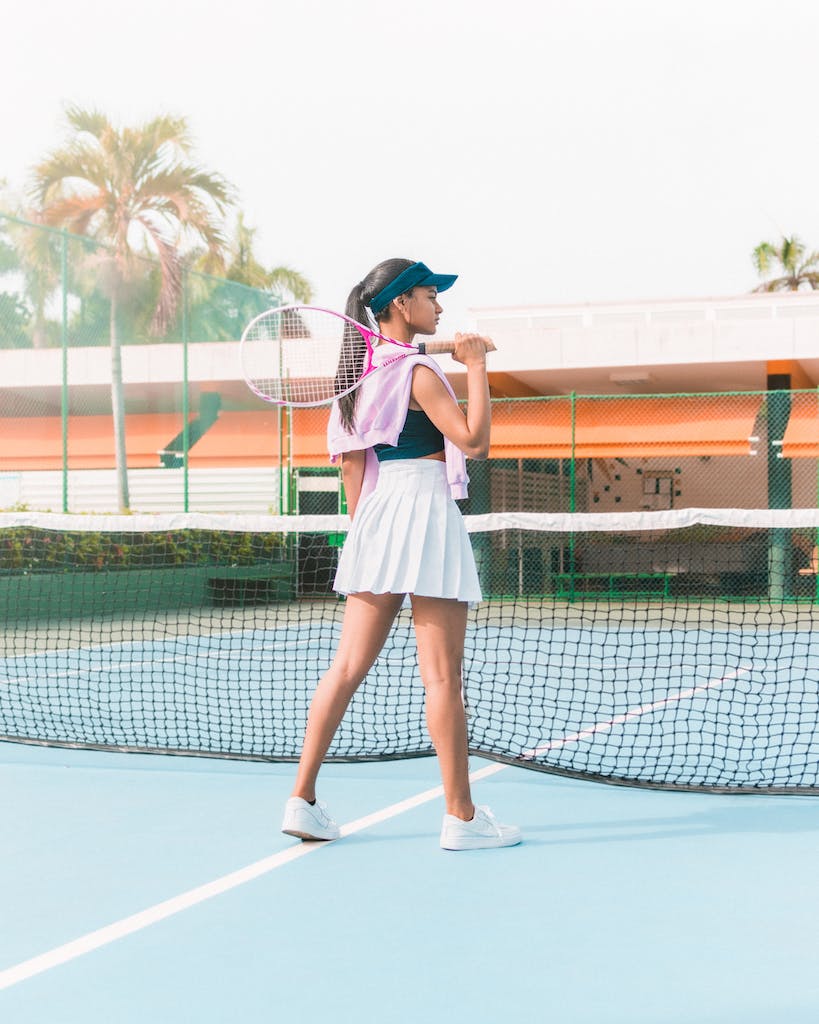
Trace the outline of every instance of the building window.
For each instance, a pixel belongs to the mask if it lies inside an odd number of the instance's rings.
[[[650,510],[673,509],[674,483],[674,474],[670,472],[662,472],[648,471],[643,474],[643,508]]]

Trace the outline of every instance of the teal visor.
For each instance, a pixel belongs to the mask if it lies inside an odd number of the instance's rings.
[[[443,275],[433,274],[425,264],[417,262],[405,270],[400,274],[374,297],[370,303],[370,308],[375,315],[385,308],[393,299],[415,287],[434,286],[440,292],[447,290],[457,281],[457,275]]]

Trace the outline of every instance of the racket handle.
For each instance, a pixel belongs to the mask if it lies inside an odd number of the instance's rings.
[[[421,342],[417,346],[421,354],[435,355],[436,354],[450,354],[454,352],[456,347],[455,343],[450,341],[441,341],[439,342]],[[486,348],[486,352],[495,351],[495,345],[487,339],[488,343]]]

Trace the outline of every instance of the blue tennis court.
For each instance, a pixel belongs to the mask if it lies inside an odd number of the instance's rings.
[[[488,767],[492,774],[475,782],[476,796],[524,827],[524,844],[516,849],[449,855],[436,847],[442,808],[434,759],[325,767],[322,794],[350,833],[333,845],[300,844],[278,833],[279,815],[292,778],[292,766],[1,745],[5,927],[0,938],[0,1014],[10,1024],[56,1024],[190,1020],[217,1022],[253,1019],[436,1021],[492,1020],[499,1015],[570,1022],[720,1022],[814,1022],[819,1011],[816,860],[816,801],[795,797],[714,796],[612,787],[473,761],[476,773]]]
[[[438,848],[443,799],[428,739],[411,622],[405,612],[338,732],[319,790],[342,827],[341,841],[303,845],[278,831],[313,687],[327,665],[338,636],[342,603],[303,592],[284,598],[265,569],[217,566],[215,557],[176,589],[171,568],[143,579],[130,569],[52,578],[19,573],[7,590],[0,671],[3,929],[0,935],[0,1019],[17,1024],[123,1024],[188,1020],[211,1024],[251,1019],[472,1022],[511,1016],[573,1024],[696,1024],[814,1023],[819,1015],[816,858],[819,755],[819,648],[816,603],[755,594],[709,600],[703,575],[681,596],[541,593],[490,597],[471,614],[465,673],[475,798],[524,830],[520,848],[453,854]]]

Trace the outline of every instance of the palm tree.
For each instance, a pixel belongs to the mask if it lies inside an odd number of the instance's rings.
[[[192,142],[186,120],[163,115],[135,128],[116,128],[104,114],[71,106],[66,113],[73,137],[34,168],[32,192],[42,222],[93,238],[104,245],[100,281],[110,301],[109,327],[112,373],[112,408],[120,511],[129,509],[124,423],[124,406],[120,344],[117,326],[118,307],[126,285],[138,276],[139,253],[151,252],[159,259],[160,283],[150,331],[160,336],[174,320],[181,289],[181,251],[193,242],[203,243],[213,266],[222,266],[226,243],[220,229],[220,219],[232,199],[232,190],[224,179],[189,162]]]
[[[26,327],[30,344],[35,348],[47,347],[51,339],[46,310],[47,304],[60,280],[60,232],[36,227],[31,220],[25,220],[11,212],[14,207],[5,204],[0,197],[0,275],[13,274],[22,279],[26,301],[19,308],[29,307]]]
[[[283,265],[268,270],[259,263],[254,253],[256,229],[248,227],[244,221],[244,215],[239,213],[234,236],[230,244],[230,257],[225,276],[230,280],[261,290],[282,294],[298,303],[307,304],[312,300],[313,294],[311,283],[299,272]]]
[[[797,291],[803,285],[808,285],[813,289],[819,288],[819,252],[808,253],[804,244],[795,236],[789,238],[783,236],[779,245],[764,241],[753,250],[752,259],[760,278],[773,274],[777,275],[764,281],[753,290],[760,292]]]
[[[186,258],[186,273],[187,323],[191,337],[199,341],[212,340],[236,340],[251,319],[272,306],[287,302],[310,303],[313,295],[311,283],[299,272],[283,265],[269,270],[260,263],[254,251],[255,229],[248,228],[241,213],[237,217],[228,244],[227,265],[222,276],[216,277],[207,272],[206,253],[193,251]]]

